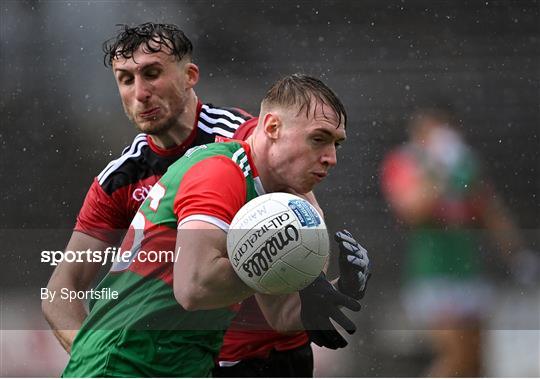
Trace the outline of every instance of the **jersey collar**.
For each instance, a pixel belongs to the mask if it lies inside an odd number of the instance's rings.
[[[235,142],[240,144],[245,151],[249,166],[250,166],[253,176],[255,188],[256,191],[259,196],[265,194],[266,192],[263,186],[259,176],[258,171],[256,167],[252,158],[250,146],[244,141],[228,138],[223,137],[219,139],[219,142]]]
[[[183,155],[184,152],[189,148],[190,148],[197,135],[198,124],[200,112],[202,107],[202,103],[197,99],[197,107],[195,120],[193,128],[190,134],[186,140],[181,144],[168,149],[164,149],[158,146],[153,142],[152,138],[148,135],[146,136],[148,144],[152,151],[156,153],[157,155],[166,157]]]

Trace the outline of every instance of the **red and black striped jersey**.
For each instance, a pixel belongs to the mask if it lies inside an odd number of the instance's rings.
[[[110,162],[105,168],[94,180],[87,194],[78,216],[74,230],[84,233],[114,245],[118,244],[142,202],[146,197],[150,189],[167,170],[169,166],[184,154],[191,147],[214,142],[217,137],[231,138],[241,124],[253,117],[242,109],[217,107],[210,104],[203,104],[199,102],[197,106],[197,115],[192,133],[183,144],[170,149],[163,149],[155,145],[150,137],[143,133],[137,135],[131,144],[124,149],[120,157]]]

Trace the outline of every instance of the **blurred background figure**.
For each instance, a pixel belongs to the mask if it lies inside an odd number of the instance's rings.
[[[538,275],[539,267],[536,255],[525,250],[521,237],[483,172],[479,161],[460,133],[461,124],[449,110],[437,107],[417,109],[407,121],[409,139],[406,143],[388,154],[382,163],[382,187],[384,195],[398,218],[408,229],[409,234],[406,260],[404,266],[406,284],[403,288],[404,307],[414,327],[428,330],[434,358],[425,375],[439,377],[468,376],[482,376],[482,326],[495,294],[484,276],[479,252],[481,229],[486,229],[502,256],[506,270],[522,283],[531,284]]]

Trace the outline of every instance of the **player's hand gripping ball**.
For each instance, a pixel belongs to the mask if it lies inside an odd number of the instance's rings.
[[[230,261],[236,273],[246,284],[258,292],[269,294],[284,294],[298,291],[313,282],[320,274],[329,256],[329,241],[326,226],[323,219],[309,202],[297,196],[286,193],[271,193],[255,198],[242,207],[231,222],[227,237],[227,250]]]

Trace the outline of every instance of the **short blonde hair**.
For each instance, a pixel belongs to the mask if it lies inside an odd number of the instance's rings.
[[[336,114],[338,118],[338,126],[342,123],[346,126],[347,118],[345,107],[334,92],[320,80],[303,74],[296,73],[291,75],[286,76],[276,82],[267,92],[261,103],[261,110],[270,108],[275,106],[298,107],[298,115],[304,110],[309,117],[313,105],[312,103],[315,98],[315,106],[317,103],[329,105]]]

